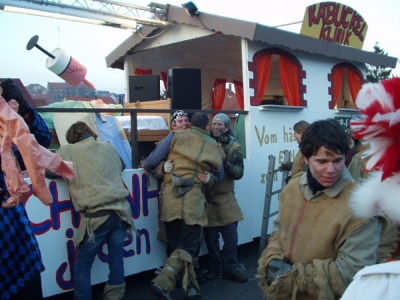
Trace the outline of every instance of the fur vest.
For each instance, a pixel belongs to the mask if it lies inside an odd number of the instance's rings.
[[[243,215],[239,205],[235,197],[234,192],[235,184],[234,180],[225,169],[224,177],[222,181],[216,183],[210,188],[208,188],[206,193],[207,201],[208,227],[224,226],[236,222],[243,220]],[[230,162],[233,153],[241,147],[237,142],[233,142],[226,151],[227,153],[226,162]]]
[[[196,127],[193,127],[187,130],[176,131],[173,139],[171,143],[171,151],[167,160],[174,160],[174,169],[172,174],[165,174],[161,192],[161,207],[160,220],[168,222],[177,219],[183,220],[186,224],[191,225],[197,224],[203,226],[207,225],[206,205],[206,201],[204,193],[205,188],[204,184],[199,181],[198,176],[200,173],[207,172],[212,173],[214,169],[219,169],[222,167],[225,154],[220,145],[214,139],[210,137],[206,131]],[[192,188],[187,190],[183,195],[178,195],[172,177],[172,175],[183,180],[192,180]]]

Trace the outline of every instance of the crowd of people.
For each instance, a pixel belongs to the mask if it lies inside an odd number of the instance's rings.
[[[354,278],[362,278],[363,274],[370,274],[371,268],[359,274],[364,268],[393,259],[394,248],[397,244],[398,229],[395,220],[386,214],[371,214],[367,216],[355,213],[352,199],[360,184],[367,180],[364,149],[358,152],[353,147],[354,140],[334,118],[309,122],[302,120],[294,125],[295,138],[299,144],[299,150],[292,163],[281,164],[281,170],[291,170],[291,175],[279,198],[279,212],[267,245],[258,260],[258,275],[266,299],[341,299]],[[142,167],[161,182],[159,197],[159,240],[166,243],[166,262],[151,282],[150,291],[160,299],[172,299],[170,294],[178,285],[183,288],[188,300],[201,299],[200,284],[220,277],[239,283],[246,283],[248,279],[238,258],[238,224],[244,217],[234,193],[236,180],[240,180],[244,174],[243,153],[228,115],[219,112],[210,120],[207,114],[198,112],[190,116],[180,109],[171,116],[171,131],[141,163]],[[131,209],[121,174],[125,166],[117,151],[110,143],[98,141],[96,134],[85,122],[76,122],[67,130],[66,137],[68,144],[59,148],[56,153],[64,160],[73,162],[75,177],[66,179],[75,210],[80,213],[81,219],[75,242],[76,247],[74,299],[92,299],[91,269],[95,256],[103,242],[107,242],[109,274],[103,293],[104,299],[123,299],[125,292],[123,253],[124,240],[134,228]],[[40,274],[44,269],[38,244],[28,219],[23,203],[8,204],[9,195],[4,172],[0,172],[0,192],[3,202],[0,212],[0,291],[1,299],[41,299]],[[43,119],[23,98],[21,91],[10,79],[0,82],[0,99],[12,107],[23,119],[38,142],[44,147],[49,147],[51,135]],[[207,263],[200,269],[198,257],[202,242],[207,246]],[[14,149],[20,168],[24,170],[24,163],[18,149]],[[47,171],[47,178],[61,176]]]

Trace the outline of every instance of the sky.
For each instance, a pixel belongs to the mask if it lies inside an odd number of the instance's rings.
[[[37,83],[47,88],[47,82],[62,82],[63,80],[46,68],[46,55],[36,48],[28,51],[25,46],[34,34],[39,36],[38,45],[50,52],[57,48],[62,49],[87,68],[86,79],[93,83],[97,90],[108,91],[115,93],[126,93],[124,70],[107,68],[105,57],[132,34],[132,31],[55,19],[18,14],[0,11],[1,41],[0,78],[20,78],[25,85]],[[193,0],[199,11],[228,17],[256,22],[268,26],[277,26],[302,21],[306,7],[320,1],[292,0],[246,0],[239,5],[230,0]],[[374,44],[378,41],[381,48],[391,56],[400,58],[400,50],[398,38],[400,30],[400,19],[398,15],[400,8],[400,1],[392,0],[343,0],[337,2],[350,6],[363,16],[369,26],[363,49],[372,52]],[[302,24],[279,27],[285,30],[299,33]],[[163,1],[159,0],[154,2],[164,4],[171,4],[179,6],[187,1],[177,0]],[[152,1],[134,0],[128,2],[144,7]],[[400,62],[392,73],[400,77]],[[126,0],[119,0],[119,2],[127,2]]]

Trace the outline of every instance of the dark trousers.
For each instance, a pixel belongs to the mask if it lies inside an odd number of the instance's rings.
[[[186,251],[192,255],[192,257],[196,257],[200,241],[201,236],[202,226],[198,225],[190,225],[186,224],[183,220],[178,219],[170,222],[165,222],[166,231],[169,245],[171,252],[176,249],[181,249]]]
[[[222,271],[227,273],[234,272],[238,270],[237,248],[238,241],[238,237],[237,228],[238,224],[239,223],[235,222],[225,226],[209,227],[203,227],[205,241],[209,255],[209,266],[211,270],[218,271]],[[223,247],[221,252],[219,241],[220,233],[223,240]]]

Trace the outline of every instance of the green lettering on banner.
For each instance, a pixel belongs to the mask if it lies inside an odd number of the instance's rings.
[[[340,124],[344,129],[347,133],[349,131],[350,127],[350,123],[351,117],[335,117],[335,118]]]

